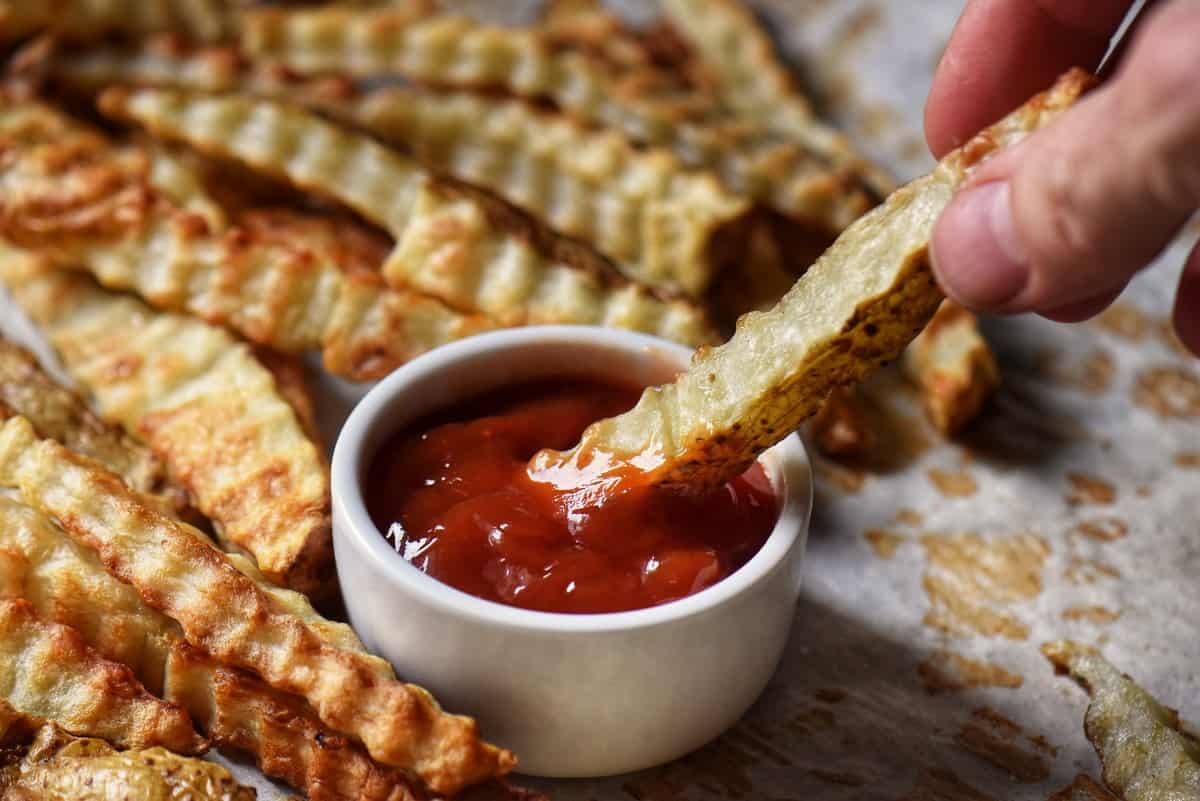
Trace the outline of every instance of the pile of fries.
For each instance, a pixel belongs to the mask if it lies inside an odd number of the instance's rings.
[[[187,759],[211,746],[243,756],[312,799],[408,799],[451,794],[500,778],[516,764],[512,754],[484,742],[471,719],[444,712],[424,689],[402,683],[345,628],[313,611],[335,593],[327,464],[298,355],[317,350],[330,373],[356,381],[374,380],[422,352],[481,330],[538,323],[600,324],[651,333],[693,346],[715,345],[741,313],[775,304],[823,247],[893,190],[888,178],[813,114],[750,12],[733,0],[666,0],[660,25],[634,31],[589,0],[551,0],[530,28],[506,28],[441,13],[426,1],[262,8],[229,0],[0,0],[0,41],[8,59],[0,99],[0,281],[37,325],[82,393],[59,386],[21,349],[0,342],[0,480],[13,495],[0,501],[0,744],[20,746],[25,758],[5,769],[0,787],[56,788],[62,797],[85,799],[92,779],[118,772],[197,798],[243,798],[226,773]],[[904,359],[938,429],[952,434],[970,422],[998,381],[995,363],[970,313],[947,304]],[[830,394],[815,441],[833,453],[859,453],[873,441],[849,389]],[[149,749],[136,772],[121,749]]]

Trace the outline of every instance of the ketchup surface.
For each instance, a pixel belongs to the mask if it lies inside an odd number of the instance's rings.
[[[435,415],[393,436],[379,451],[367,474],[366,499],[371,517],[402,557],[440,581],[484,599],[533,610],[574,613],[605,613],[649,607],[696,593],[731,574],[755,554],[773,530],[778,511],[774,491],[759,464],[707,496],[686,496],[638,483],[636,471],[622,477],[613,488],[581,498],[530,478],[526,470],[529,459],[542,448],[566,449],[574,445],[589,423],[631,409],[642,392],[638,387],[572,379],[529,383],[500,390]]]

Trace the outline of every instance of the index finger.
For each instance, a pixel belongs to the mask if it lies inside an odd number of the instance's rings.
[[[1093,70],[1098,66],[1126,14],[1134,4],[1133,0],[969,0],[937,69],[925,111],[926,136],[933,154],[939,158],[1012,110],[1073,65]]]

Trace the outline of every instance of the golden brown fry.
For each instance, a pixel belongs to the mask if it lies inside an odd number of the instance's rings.
[[[286,352],[321,348],[327,369],[358,381],[380,377],[414,356],[440,344],[494,327],[481,315],[462,315],[427,295],[382,289],[378,276],[346,273],[335,260],[345,254],[343,248],[317,248],[308,229],[285,233],[286,221],[270,233],[256,226],[214,231],[200,215],[187,212],[172,202],[167,192],[150,184],[136,149],[115,147],[97,133],[43,106],[0,103],[0,142],[12,155],[0,169],[0,222],[8,239],[38,248],[59,265],[92,271],[107,287],[134,290],[157,306],[187,311],[210,322],[225,325],[251,341]],[[8,255],[0,267],[11,273],[25,270],[31,263]]]
[[[697,295],[705,290],[717,272],[731,238],[738,241],[739,226],[749,209],[748,202],[725,191],[714,175],[686,171],[673,155],[663,150],[635,150],[616,132],[591,131],[568,117],[535,110],[523,102],[466,93],[442,93],[401,87],[377,90],[342,106],[345,117],[385,141],[406,148],[420,161],[459,180],[481,185],[568,235],[584,239],[616,262],[629,277],[662,288]]]
[[[631,278],[661,288],[698,294],[708,285],[725,255],[736,246],[748,203],[724,191],[714,175],[685,171],[670,152],[634,150],[620,134],[590,130],[568,117],[534,109],[522,102],[466,93],[442,92],[413,87],[394,87],[358,94],[344,81],[301,81],[281,71],[243,60],[227,47],[193,51],[153,46],[137,53],[95,49],[56,60],[56,77],[74,87],[93,92],[112,84],[170,87],[207,92],[237,92],[258,97],[298,102],[353,125],[407,151],[427,166],[459,180],[481,185],[568,235],[590,242]]]
[[[457,308],[486,314],[502,324],[553,323],[599,324],[630,328],[696,345],[713,340],[703,310],[684,300],[664,301],[641,285],[624,280],[617,272],[580,269],[547,259],[523,237],[497,226],[485,207],[469,195],[449,193],[416,163],[358,133],[327,122],[297,106],[232,95],[202,96],[166,89],[110,90],[100,99],[105,113],[142,124],[155,136],[180,141],[211,154],[240,161],[254,170],[284,179],[297,187],[335,199],[392,233],[397,245],[381,269],[390,285],[431,293]]]
[[[59,384],[43,370],[34,356],[21,347],[0,337],[0,421],[16,414],[28,418],[42,436],[57,439],[73,450],[96,460],[121,476],[131,488],[143,494],[162,497],[169,507],[179,511],[188,508],[187,492],[168,478],[163,462],[147,448],[116,427],[109,425],[96,416],[80,396]]]
[[[544,451],[534,459],[531,470],[549,481],[605,481],[611,471],[640,470],[651,483],[691,489],[716,486],[745,469],[763,450],[782,439],[810,415],[834,386],[853,383],[897,355],[926,323],[942,299],[928,266],[928,240],[937,217],[975,165],[1050,121],[1086,90],[1091,78],[1079,70],[1066,74],[1051,90],[1038,96],[943,160],[932,173],[898,190],[881,206],[850,227],[772,310],[743,317],[733,338],[725,345],[702,352],[673,384],[649,388],[631,412],[590,425],[578,446],[566,453]]]
[[[160,745],[182,754],[202,753],[207,744],[196,734],[186,713],[179,707],[154,697],[139,683],[127,666],[104,659],[87,646],[79,633],[68,627],[40,619],[26,600],[0,600],[0,697],[22,714],[54,720],[74,734],[99,737],[122,747],[144,748]],[[19,426],[33,434],[26,421],[19,417],[4,424]]]
[[[18,488],[25,502],[55,519],[76,541],[96,551],[110,573],[137,588],[146,603],[179,622],[189,642],[223,662],[255,672],[275,688],[305,697],[328,726],[362,740],[375,760],[416,773],[434,792],[453,793],[468,785],[509,772],[516,762],[512,754],[482,742],[474,720],[445,713],[424,689],[396,680],[387,662],[361,652],[329,644],[316,627],[292,613],[229,562],[228,558],[176,521],[150,510],[116,477],[49,440],[39,440],[26,420],[16,417],[0,427],[0,485]]]
[[[748,195],[788,216],[838,232],[875,203],[878,195],[866,185],[856,162],[835,163],[803,142],[789,140],[748,121],[739,120],[695,100],[695,93],[688,92],[682,104],[674,91],[659,97],[637,81],[624,85],[610,77],[604,65],[580,52],[565,52],[541,32],[489,26],[463,17],[440,16],[430,18],[390,9],[365,11],[335,8],[291,10],[267,9],[248,12],[242,18],[242,48],[249,54],[283,63],[303,74],[342,73],[364,76],[395,74],[438,85],[502,90],[518,96],[546,100],[586,121],[620,130],[636,142],[669,148],[686,166],[713,170],[734,193]]]
[[[1000,376],[994,355],[979,331],[977,319],[972,313],[950,301],[945,301],[923,331],[905,351],[903,361],[905,371],[921,390],[927,415],[938,430],[949,436],[959,433],[976,417],[999,384]]]
[[[165,460],[173,477],[190,491],[197,509],[213,521],[223,542],[247,550],[272,581],[318,596],[331,589],[333,572],[328,479],[324,456],[306,435],[293,410],[278,393],[274,379],[245,346],[220,329],[183,315],[154,311],[136,299],[102,290],[83,275],[49,272],[21,277],[0,263],[0,273],[25,311],[39,324],[73,378],[89,391],[102,415],[141,437]]]
[[[770,39],[757,23],[750,8],[735,0],[663,0],[663,15],[710,66],[724,102],[740,115],[781,127],[788,135],[803,135],[814,118],[810,104],[799,94],[787,69],[777,59]]]
[[[181,705],[216,746],[250,756],[264,773],[307,793],[311,801],[397,801],[415,796],[410,781],[399,771],[377,766],[360,747],[325,727],[301,699],[278,692],[250,674],[219,665],[214,659],[185,644],[182,631],[176,622],[145,605],[134,588],[109,575],[93,552],[76,543],[46,515],[17,501],[0,497],[0,598],[25,596],[43,617],[74,628],[105,657],[128,665],[151,691]],[[322,621],[299,595],[274,588],[272,595],[293,613],[311,622],[326,640],[343,648],[363,650],[347,626]],[[229,556],[240,571],[255,578],[257,571],[246,561]],[[0,742],[4,742],[4,722],[0,715]]]
[[[255,791],[238,784],[225,767],[211,762],[177,755],[160,747],[119,751],[101,739],[74,737],[53,722],[44,722],[37,729],[20,761],[0,768],[0,788],[6,801],[112,801],[116,799],[175,799],[179,801],[255,801]],[[0,703],[0,722],[14,719],[13,710]],[[33,720],[17,717],[21,726],[28,727]]]
[[[172,621],[146,608],[134,588],[113,579],[103,569],[93,553],[73,541],[45,515],[14,499],[0,496],[0,599],[26,598],[42,618],[76,629],[87,643],[107,659],[127,665],[152,694],[162,695],[164,667],[170,643],[182,636]]]
[[[1126,801],[1192,801],[1200,796],[1200,743],[1182,731],[1178,713],[1161,705],[1149,694],[1093,650],[1068,641],[1057,641],[1043,646],[1042,651],[1060,671],[1067,673],[1085,688],[1091,697],[1084,723],[1085,732],[1100,757],[1105,783]]]
[[[295,355],[282,353],[263,347],[255,347],[253,351],[254,357],[271,375],[274,380],[277,393],[292,409],[305,435],[315,446],[319,454],[324,454],[325,444],[318,422],[316,400],[309,384],[304,365],[301,358]]]
[[[684,36],[713,73],[720,98],[738,117],[754,121],[781,138],[798,142],[820,154],[832,164],[861,176],[875,194],[885,196],[895,189],[894,181],[856,152],[846,137],[815,117],[808,101],[800,94],[790,73],[777,57],[771,39],[754,18],[752,10],[740,0],[664,0],[663,11],[668,22]]]
[[[835,458],[861,458],[870,452],[875,444],[875,437],[854,387],[838,387],[831,392],[812,419],[811,428],[812,439],[819,451],[824,455]]]
[[[0,42],[44,31],[69,40],[92,41],[110,34],[120,34],[134,37],[158,31],[173,31],[199,41],[213,41],[224,37],[231,30],[230,3],[225,0],[0,0]]]
[[[247,59],[235,46],[197,47],[171,35],[150,36],[135,50],[117,47],[95,47],[56,54],[48,64],[47,71],[57,87],[89,99],[110,86],[147,86],[170,87],[208,93],[236,92],[263,98],[286,100],[322,110],[333,116],[344,117],[352,101],[360,95],[352,80],[337,76],[303,77],[280,65]]]
[[[300,699],[271,689],[255,676],[221,665],[182,641],[172,646],[168,662],[167,697],[187,708],[196,718],[197,724],[220,748],[251,755],[264,773],[305,791],[310,801],[407,801],[424,797],[399,770],[378,766],[352,741],[325,728]]]

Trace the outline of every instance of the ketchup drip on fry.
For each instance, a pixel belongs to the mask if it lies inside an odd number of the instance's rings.
[[[692,496],[649,486],[631,469],[602,484],[585,489],[564,489],[528,477],[527,461],[542,448],[565,449],[575,444],[588,424],[632,408],[641,388],[573,379],[523,384],[495,392],[433,416],[389,438],[375,458],[366,481],[368,508],[376,524],[403,558],[440,581],[481,598],[533,610],[573,613],[617,612],[653,606],[693,594],[725,578],[748,561],[766,541],[777,519],[777,502],[769,482],[758,463],[710,495]]]

